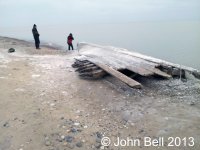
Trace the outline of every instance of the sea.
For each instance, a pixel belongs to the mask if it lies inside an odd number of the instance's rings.
[[[93,43],[106,46],[112,46],[117,47],[124,48],[130,51],[135,51],[164,60],[183,65],[195,68],[200,70],[200,21],[175,21],[171,22],[140,22],[122,23],[88,24],[70,24],[48,25],[41,25],[37,24],[38,29],[40,36],[41,43],[48,43],[50,46],[55,44],[64,47],[62,48],[67,50],[67,37],[71,32],[74,37],[74,47],[76,48],[78,42],[84,42]],[[8,27],[0,28],[0,36],[3,36],[17,38],[29,41],[33,41],[33,38],[31,30],[33,25],[28,26],[14,27]]]

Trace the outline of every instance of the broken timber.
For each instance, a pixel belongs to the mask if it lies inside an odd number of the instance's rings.
[[[141,88],[142,86],[140,83],[122,73],[124,70],[128,71],[135,75],[146,76],[146,77],[155,75],[160,76],[167,79],[173,77],[171,76],[185,77],[185,72],[189,72],[189,73],[194,75],[196,78],[200,78],[200,72],[195,69],[175,64],[158,59],[148,56],[143,55],[138,53],[129,51],[124,49],[102,46],[91,44],[83,43],[79,43],[78,48],[80,56],[76,57],[75,62],[72,66],[77,69],[76,70],[79,74],[80,77],[90,79],[96,79],[101,78],[107,74],[109,74],[117,78],[127,84],[131,87],[137,88]]]
[[[108,65],[101,63],[103,64],[99,63],[95,63],[96,65],[105,71],[117,78],[129,85],[130,87],[141,88],[141,84],[138,82],[128,77],[122,73],[116,70],[109,66],[106,66]]]

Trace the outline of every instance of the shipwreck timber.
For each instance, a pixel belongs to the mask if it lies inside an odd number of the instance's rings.
[[[168,79],[172,77],[179,76],[177,77],[185,78],[185,73],[187,72],[191,74],[196,78],[200,79],[200,73],[198,70],[188,67],[176,64],[171,63],[163,60],[140,54],[141,53],[134,52],[119,48],[104,46],[94,45],[96,44],[79,43],[78,48],[80,56],[76,57],[73,66],[79,74],[80,77],[88,79],[96,79],[101,78],[107,74],[109,74],[117,78],[127,84],[131,87],[137,88],[141,88],[143,86],[139,82],[134,80],[134,75],[147,76],[145,77],[152,76],[159,76]],[[125,72],[131,72],[131,76],[127,76]]]

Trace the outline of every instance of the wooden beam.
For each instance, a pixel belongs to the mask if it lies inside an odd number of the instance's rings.
[[[100,63],[91,61],[95,64],[103,70],[105,71],[109,74],[119,79],[123,82],[130,86],[130,87],[137,88],[142,88],[142,85],[138,82],[132,79],[120,72],[105,64]],[[88,60],[90,61],[92,60]]]

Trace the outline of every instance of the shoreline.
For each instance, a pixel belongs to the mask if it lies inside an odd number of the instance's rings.
[[[195,67],[193,67],[189,65],[184,65],[179,63],[173,62],[175,61],[171,61],[164,59],[162,59],[157,57],[153,57],[153,56],[142,53],[135,51],[133,51],[139,54],[140,56],[140,54],[145,55],[150,58],[151,57],[156,59],[157,60],[169,63],[169,65],[171,64],[175,64],[177,68],[179,65],[181,69],[182,68],[185,69],[189,71],[192,70],[197,70],[195,71],[200,72],[200,69],[199,69]],[[57,50],[68,51],[65,47],[54,43],[50,43],[47,41],[43,41],[45,42],[40,42],[40,46],[51,49]],[[28,42],[30,45],[34,45],[34,41],[27,40],[15,38],[11,37],[3,36],[0,35],[0,38],[4,38],[12,40],[17,40],[15,41],[23,42],[27,44]],[[89,44],[95,45],[97,44],[91,43]],[[118,47],[118,48],[123,49],[125,48]],[[127,50],[131,52],[131,50],[125,49]],[[107,47],[111,47],[113,46],[109,46]],[[78,50],[78,45],[77,48]],[[76,50],[75,48],[74,50]]]
[[[195,141],[195,146],[190,149],[196,150],[200,145],[199,131],[200,117],[200,81],[188,80],[185,83],[178,79],[162,80],[152,77],[137,77],[145,87],[140,90],[131,88],[117,79],[111,76],[107,76],[99,80],[82,80],[71,66],[74,62],[74,58],[79,54],[75,52],[57,51],[45,47],[40,50],[35,49],[34,44],[26,41],[0,37],[0,121],[0,149],[9,150],[24,149],[31,150],[38,149],[42,150],[59,149],[73,149],[77,150],[82,149],[95,150],[101,147],[101,141],[104,136],[109,138],[114,142],[118,137],[122,138],[131,137],[131,139],[143,139],[146,137],[163,137],[167,139],[169,137],[194,137]],[[8,53],[8,48],[16,46],[16,52],[12,53]],[[135,150],[146,149],[142,144],[141,147],[134,147]],[[129,150],[131,147],[121,147],[125,150]],[[148,150],[154,150],[156,147],[148,147]],[[169,150],[169,147],[162,147],[162,150]],[[117,147],[109,146],[108,149],[114,149]],[[182,150],[182,147],[176,147],[177,150]]]
[[[52,43],[51,44],[53,45],[51,45],[47,42],[42,42],[42,45],[40,42],[40,46],[45,47],[50,49],[59,50],[64,50],[64,47],[63,46]],[[0,38],[3,38],[9,40],[13,40],[24,43],[29,44],[34,46],[34,41],[25,40],[11,37],[4,36],[0,36]]]

